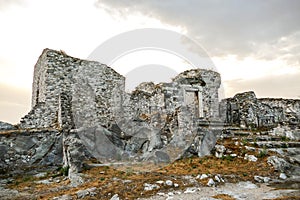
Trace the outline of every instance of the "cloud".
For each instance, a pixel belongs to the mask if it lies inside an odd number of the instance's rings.
[[[268,0],[264,1],[258,0],[230,0],[226,1],[220,0],[191,0],[187,1],[177,0],[168,1],[154,0],[143,1],[135,0],[98,0],[96,5],[117,14],[125,16],[134,13],[141,13],[148,16],[156,18],[166,23],[185,28],[190,35],[203,45],[213,56],[221,56],[229,54],[234,54],[241,57],[253,55],[265,59],[271,59],[279,56],[292,62],[298,56],[300,52],[299,48],[294,49],[289,53],[281,50],[295,44],[300,44],[300,24],[298,19],[300,19],[300,1],[296,0]],[[265,54],[258,49],[264,48],[273,55]],[[281,49],[276,48],[279,42]],[[282,42],[285,37],[286,41]]]
[[[285,98],[293,98],[300,99],[300,72],[294,74],[290,74],[280,75],[248,80],[240,79],[224,81],[227,89],[226,96],[231,97],[238,93],[248,91],[254,91],[258,97],[262,97]]]
[[[0,0],[0,10],[2,10],[10,6],[15,5],[23,5],[25,3],[24,0]]]
[[[139,67],[132,70],[126,74],[126,80],[125,87],[126,85],[126,90],[131,91],[135,89],[140,83],[145,82],[153,82],[157,84],[163,82],[171,82],[174,77],[178,74],[175,70],[162,65],[152,64],[150,65],[144,65]]]
[[[0,84],[0,92],[1,90],[0,97],[0,121],[6,121],[12,123],[18,123],[23,116],[28,113],[30,109],[29,104],[30,106],[30,97],[31,95],[30,90],[22,89],[11,86],[10,85]]]

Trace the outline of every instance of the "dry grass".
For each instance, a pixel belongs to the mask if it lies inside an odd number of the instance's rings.
[[[172,190],[183,190],[187,187],[194,186],[206,186],[208,179],[201,180],[195,179],[199,182],[192,183],[184,177],[187,175],[194,178],[200,174],[209,174],[213,176],[220,173],[226,182],[253,181],[253,177],[256,175],[271,177],[275,175],[274,169],[267,164],[267,157],[259,158],[257,162],[251,162],[238,157],[234,158],[217,158],[213,156],[200,158],[188,158],[180,160],[166,166],[154,170],[150,172],[145,172],[145,166],[133,166],[116,169],[112,167],[104,166],[91,168],[83,173],[86,181],[82,186],[73,188],[69,186],[69,180],[63,180],[64,176],[58,177],[62,180],[58,183],[54,182],[48,185],[36,183],[36,178],[29,177],[25,180],[22,176],[18,178],[9,186],[20,191],[26,191],[36,195],[38,199],[51,199],[54,197],[68,194],[76,198],[76,192],[82,190],[93,187],[97,187],[97,196],[93,197],[89,197],[89,199],[109,199],[115,194],[119,194],[120,199],[135,199],[139,197],[149,197],[159,192],[166,192]],[[144,183],[154,184],[160,180],[171,180],[175,183],[179,184],[178,188],[161,184],[159,189],[155,189],[151,191],[144,191]],[[235,153],[239,155],[243,154],[244,147],[232,145],[232,141],[223,141],[222,144],[231,149]],[[214,197],[221,199],[234,199],[224,194]],[[56,176],[55,173],[48,173],[48,179],[52,176]],[[154,166],[146,166],[150,170]],[[259,152],[253,152],[257,154]]]
[[[219,194],[212,197],[214,198],[224,200],[234,200],[236,199],[227,194]]]

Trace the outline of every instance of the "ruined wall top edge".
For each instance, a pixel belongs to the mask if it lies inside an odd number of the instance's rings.
[[[94,61],[82,59],[74,57],[67,55],[64,51],[60,50],[60,51],[47,48],[45,49],[44,49],[40,57],[39,56],[39,60],[44,58],[45,59],[53,58],[50,60],[61,59],[69,59],[73,62],[82,65],[89,65],[100,66],[104,66],[108,68],[114,72],[119,75],[119,76],[124,78],[124,77],[112,68],[103,63],[97,62],[99,61]]]
[[[221,100],[224,101],[237,100],[241,101],[245,100],[245,99],[258,101],[263,102],[290,102],[299,102],[300,104],[300,99],[281,98],[269,98],[271,97],[257,98],[257,97],[254,91],[248,91],[244,92],[241,92],[236,94],[232,97],[226,98]]]

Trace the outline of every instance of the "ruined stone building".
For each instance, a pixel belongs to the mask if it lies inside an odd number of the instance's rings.
[[[116,156],[122,157],[129,152],[134,153],[142,152],[142,156],[147,152],[154,152],[154,150],[167,148],[160,155],[167,153],[173,154],[176,158],[184,153],[188,149],[195,154],[204,155],[212,148],[216,138],[214,132],[205,138],[209,141],[212,140],[211,147],[201,150],[200,146],[208,129],[200,129],[198,124],[208,124],[213,121],[219,121],[219,103],[218,92],[221,82],[220,75],[214,71],[202,69],[193,69],[184,72],[175,77],[171,83],[165,83],[155,84],[151,82],[141,84],[131,93],[125,93],[125,78],[108,66],[97,62],[77,59],[69,56],[62,52],[46,49],[39,58],[34,70],[32,97],[32,110],[21,120],[20,128],[53,128],[59,130],[76,130],[83,139],[90,151],[95,152],[102,156],[102,149],[97,149],[99,145],[93,145],[96,136],[101,138],[102,147],[112,142],[112,146],[107,146],[105,151],[109,152],[107,156]],[[87,129],[93,127],[100,127],[101,133],[87,133]],[[182,141],[182,152],[172,151]],[[169,160],[169,155],[161,156]]]
[[[243,128],[258,129],[262,128],[267,129],[273,128],[279,125],[284,126],[288,126],[294,128],[300,127],[300,100],[295,99],[267,98],[256,98],[255,92],[247,92],[236,94],[233,98],[223,99],[220,103],[220,111],[223,120],[226,124]]]
[[[214,71],[202,69],[192,69],[181,73],[174,77],[172,82],[155,84],[151,82],[141,83],[130,93],[125,92],[125,78],[111,68],[98,62],[83,60],[71,57],[60,51],[45,49],[35,65],[32,92],[32,110],[22,118],[18,128],[0,135],[0,169],[35,164],[42,165],[68,165],[71,171],[80,171],[84,159],[94,157],[102,162],[133,161],[170,162],[185,156],[195,155],[202,156],[209,154],[214,147],[218,136],[223,129],[270,129],[279,125],[291,127],[300,130],[300,100],[276,99],[258,99],[253,92],[239,93],[232,98],[224,99],[219,103],[218,92],[221,82],[220,75]]]
[[[127,104],[123,107],[133,107],[135,111],[130,110],[130,112],[140,112],[140,114],[151,114],[151,110],[159,108],[169,113],[183,105],[193,109],[193,114],[196,118],[208,120],[215,120],[219,118],[218,103],[218,89],[221,83],[220,76],[217,72],[201,69],[197,69],[184,72],[175,77],[173,83],[163,83],[156,85],[152,83],[144,83],[137,87],[135,91],[131,94],[125,94],[125,77],[119,74],[111,68],[98,62],[82,60],[68,56],[61,52],[45,49],[38,60],[34,70],[32,97],[32,109],[21,121],[21,127],[28,128],[39,128],[50,127],[57,128],[61,122],[61,96],[64,94],[71,96],[77,95],[75,90],[83,89],[84,85],[77,85],[85,83],[91,89],[94,94],[97,107],[97,116],[103,126],[109,126],[109,121],[113,121],[114,117],[112,111],[113,107],[120,106],[118,102],[113,102],[116,97],[115,92],[120,92],[124,95],[122,104]],[[130,95],[130,103],[125,99]],[[72,99],[70,99],[70,104],[72,103]]]

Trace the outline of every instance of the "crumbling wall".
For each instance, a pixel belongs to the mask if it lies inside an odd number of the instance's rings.
[[[185,90],[182,95],[186,97],[188,91],[193,92],[197,92],[198,98],[199,104],[200,102],[199,109],[200,109],[199,118],[209,121],[219,120],[219,102],[218,91],[220,87],[221,81],[220,74],[214,71],[202,69],[198,69],[194,70],[189,70],[184,72],[180,74],[174,78],[174,82],[179,83]]]
[[[20,128],[54,128],[62,132],[62,141],[64,160],[64,165],[69,166],[71,171],[79,171],[82,167],[82,158],[81,149],[88,149],[95,157],[99,156],[102,162],[124,159],[131,159],[159,161],[169,161],[180,158],[185,152],[190,150],[190,145],[194,145],[192,153],[201,156],[206,154],[211,149],[216,141],[216,134],[199,128],[199,121],[213,121],[219,119],[218,100],[218,91],[221,81],[220,76],[217,72],[201,69],[193,69],[184,72],[175,77],[171,83],[156,84],[152,83],[142,83],[131,93],[126,93],[124,88],[125,84],[125,78],[106,65],[96,62],[77,59],[69,56],[62,52],[46,49],[40,57],[35,67],[33,86],[32,109],[21,121]]]
[[[277,126],[278,124],[299,127],[300,123],[299,122],[300,113],[299,112],[300,104],[300,100],[282,99],[266,98],[258,99],[253,91],[249,91],[251,92],[246,92],[237,94],[232,98],[225,99],[221,101],[220,105],[221,117],[228,125],[237,126],[244,128],[272,128]]]
[[[81,88],[84,83],[93,88],[93,97],[96,97],[91,102],[96,102],[97,112],[97,117],[93,118],[99,120],[102,125],[107,125],[108,121],[112,120],[111,103],[113,89],[117,87],[123,87],[124,83],[124,78],[119,74],[109,67],[98,62],[81,60],[67,55],[65,53],[48,49],[45,49],[39,59],[35,67],[34,74],[32,98],[32,109],[26,116],[21,119],[20,128],[44,128],[49,127],[56,128],[60,128],[60,107],[59,98],[62,93],[68,93],[73,98],[75,94],[81,98],[89,98],[91,97],[78,94]],[[72,98],[71,98],[69,103],[72,104]]]
[[[218,91],[220,87],[221,83],[221,79],[220,74],[214,71],[210,70],[203,70],[203,68],[200,72],[204,82],[206,83],[204,87],[203,88],[203,95],[202,95],[204,111],[204,116],[206,116],[206,119],[210,121],[217,121],[220,119],[219,108],[219,100]]]
[[[294,99],[286,99],[278,98],[280,99],[272,98],[262,98],[257,100],[264,105],[268,105],[271,108],[276,112],[279,113],[274,115],[277,116],[277,122],[289,125],[299,125],[300,121],[300,100]]]
[[[192,140],[197,136],[197,140],[201,140],[205,134],[198,129],[198,120],[205,120],[207,121],[219,119],[218,104],[218,89],[220,85],[220,77],[218,73],[207,70],[199,69],[194,69],[184,72],[175,77],[171,83],[165,83],[155,84],[151,82],[143,83],[136,87],[134,91],[130,94],[120,92],[122,95],[118,98],[119,110],[115,109],[118,120],[117,125],[124,136],[116,135],[123,138],[125,150],[136,152],[147,152],[162,148],[167,146],[171,143],[182,143],[177,135],[184,134],[190,135]],[[191,141],[186,143],[187,147],[182,149],[187,150],[192,141]],[[202,75],[206,78],[207,85],[202,76]]]

